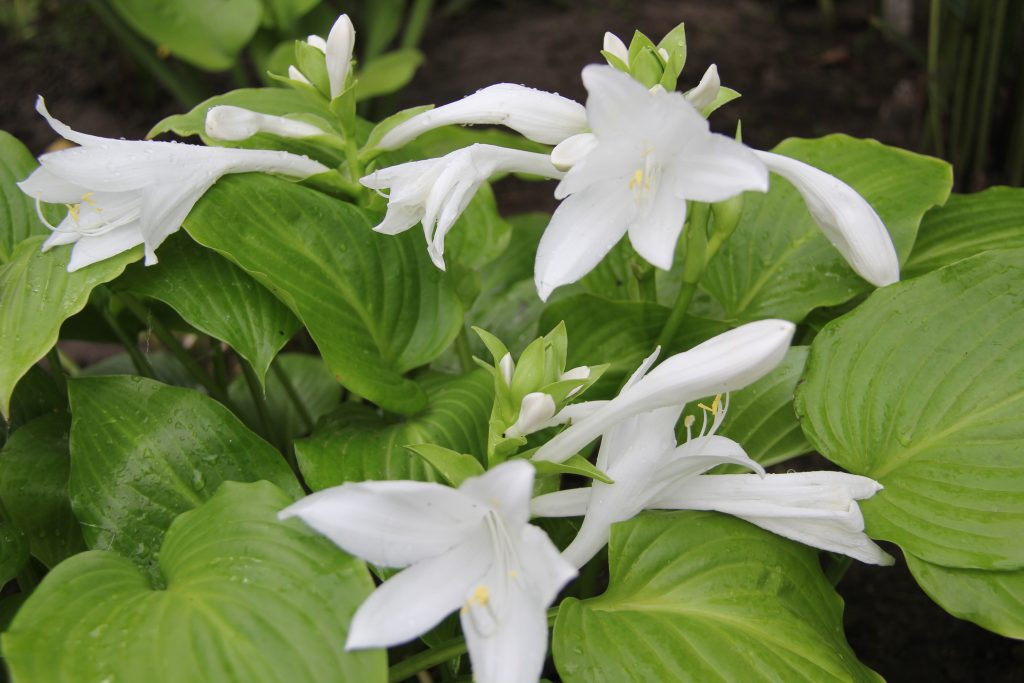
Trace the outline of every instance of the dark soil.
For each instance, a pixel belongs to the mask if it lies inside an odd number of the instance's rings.
[[[682,84],[694,85],[708,64],[717,62],[724,84],[743,92],[743,99],[727,106],[712,118],[716,130],[731,133],[742,118],[744,141],[765,149],[788,137],[843,132],[915,149],[924,97],[923,71],[908,49],[886,40],[868,21],[878,3],[867,0],[842,0],[834,29],[826,32],[812,0],[750,0],[593,0],[588,2],[512,0],[505,2],[477,2],[461,13],[434,16],[424,39],[427,61],[413,84],[399,96],[401,106],[448,102],[499,80],[520,83],[584,99],[578,73],[583,65],[597,61],[604,30],[611,30],[627,41],[634,27],[657,39],[681,20],[688,23],[689,57]],[[5,64],[0,92],[0,127],[22,139],[35,154],[43,151],[55,137],[31,108],[36,93],[45,95],[51,111],[77,129],[106,136],[140,138],[158,118],[181,110],[118,46],[79,2],[63,2],[59,13],[45,14],[34,39],[27,43],[9,35],[0,37],[0,63]],[[846,628],[849,641],[860,658],[891,681],[1024,682],[1024,643],[1005,639],[944,613],[918,588],[902,562],[892,569],[854,564],[838,588],[846,601]],[[549,187],[511,182],[499,187],[502,206],[509,212],[553,207]],[[210,83],[228,88],[230,84],[215,78]]]

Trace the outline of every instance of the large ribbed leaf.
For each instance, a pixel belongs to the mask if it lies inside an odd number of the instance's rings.
[[[133,681],[155,683],[190,681],[244,681],[248,683],[319,683],[324,681],[385,682],[387,662],[383,651],[345,652],[344,645],[353,611],[374,587],[365,566],[295,520],[280,523],[275,516],[292,498],[267,482],[248,484],[227,483],[204,505],[177,518],[164,538],[155,582],[129,560],[109,551],[90,551],[71,558],[54,569],[24,604],[3,639],[3,649],[14,683],[80,683],[84,681]]]
[[[66,415],[45,415],[30,422],[13,434],[0,453],[0,497],[12,523],[26,535],[31,553],[47,566],[51,568],[67,557],[85,549],[81,528],[72,512],[68,492],[70,462],[68,442],[68,419]]]
[[[799,193],[781,177],[772,176],[769,194],[745,193],[742,220],[730,239],[713,259],[701,284],[722,306],[728,318],[743,322],[772,317],[800,321],[813,308],[840,304],[871,289],[871,285],[856,275],[822,233],[809,214]],[[922,216],[930,207],[945,202],[952,182],[951,168],[946,162],[886,146],[872,140],[859,140],[840,134],[813,140],[788,139],[773,151],[805,162],[837,176],[862,194],[878,213],[888,229],[902,261],[908,256]]]
[[[38,165],[35,159],[23,144],[14,137],[0,129],[0,264],[7,262],[11,257],[17,244],[29,236],[35,234],[47,234],[48,230],[38,218],[33,200],[22,192],[15,184],[27,178]]]
[[[644,513],[612,528],[609,550],[610,580],[606,593],[586,600],[566,599],[559,608],[553,639],[553,657],[565,683],[676,681],[775,681],[819,683],[823,681],[877,681],[880,677],[859,662],[846,641],[842,629],[842,600],[823,576],[815,550],[767,533],[745,522],[715,512]]]
[[[152,570],[165,532],[175,517],[207,500],[223,481],[272,481],[296,498],[303,493],[280,453],[243,426],[226,407],[195,391],[169,386],[136,376],[113,376],[76,379],[69,382],[72,415],[70,492],[74,512],[82,524],[89,547],[114,550]]]
[[[321,421],[313,435],[294,444],[302,475],[310,487],[318,490],[350,481],[374,479],[436,479],[435,473],[420,457],[407,450],[404,446],[428,443],[480,457],[486,452],[488,422],[493,400],[493,378],[481,369],[462,377],[431,375],[420,382],[429,399],[426,410],[405,420],[384,416],[364,405],[347,403]]]
[[[424,408],[427,398],[417,384],[402,374],[433,360],[452,342],[462,325],[462,306],[447,279],[429,260],[420,235],[413,230],[396,236],[376,234],[371,229],[377,222],[363,210],[304,187],[265,175],[249,174],[222,178],[199,202],[186,220],[186,228],[198,242],[225,254],[286,302],[305,324],[338,380],[355,392],[394,412],[409,414]]]
[[[204,333],[228,343],[252,365],[261,382],[275,355],[302,325],[288,308],[249,275],[212,250],[201,247],[184,235],[175,235],[161,246],[159,263],[155,266],[130,268],[120,283],[134,293],[161,301],[170,306],[190,324]]]
[[[1024,420],[1024,363],[1024,249],[987,252],[877,292],[854,311],[826,326],[813,342],[804,382],[798,390],[796,406],[806,435],[821,453],[847,470],[877,479],[886,489],[861,504],[871,536],[892,541],[924,561],[945,566],[1008,570],[1024,567]]]
[[[141,248],[136,248],[70,273],[66,269],[70,256],[71,246],[59,247],[44,253],[40,251],[44,237],[29,237],[18,244],[10,261],[0,268],[0,392],[0,413],[7,418],[11,395],[19,379],[54,346],[62,323],[85,306],[92,290],[98,285],[112,280],[122,272],[127,264],[141,257]]]
[[[921,224],[918,236],[908,260],[903,269],[904,278],[920,275],[987,250],[1024,247],[1024,188],[994,187],[978,193],[963,195],[953,194],[944,206],[933,209],[926,214]]]
[[[550,330],[561,321],[565,322],[569,339],[567,367],[609,363],[610,367],[588,392],[588,398],[606,397],[616,391],[622,383],[656,347],[658,337],[669,315],[669,308],[653,303],[626,301],[612,301],[590,294],[580,294],[560,300],[545,307],[539,326],[542,331]],[[728,329],[724,323],[687,316],[670,348],[661,350],[661,359],[690,348]]]

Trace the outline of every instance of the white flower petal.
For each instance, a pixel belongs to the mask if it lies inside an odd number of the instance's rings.
[[[83,195],[88,192],[87,188],[66,180],[43,167],[39,167],[24,180],[17,183],[20,190],[27,195],[41,201],[49,203],[72,204],[80,202]]]
[[[694,108],[699,111],[712,104],[717,97],[721,87],[721,83],[716,64],[712,64],[706,71],[697,86],[692,89],[685,94],[686,98]]]
[[[510,460],[489,470],[482,475],[466,479],[458,489],[462,493],[498,511],[504,520],[507,526],[515,528],[526,524],[529,518],[530,499],[532,495],[535,469],[532,465],[524,460]]]
[[[686,214],[686,200],[677,198],[668,183],[659,183],[652,191],[652,195],[646,212],[638,216],[629,224],[627,233],[631,244],[638,254],[653,265],[664,270],[671,270],[674,257],[676,244],[684,225]]]
[[[378,481],[346,484],[314,493],[283,510],[279,515],[282,519],[297,516],[351,554],[381,566],[402,567],[445,552],[465,540],[478,526],[488,509],[484,504],[460,491],[439,484],[401,481]]]
[[[556,491],[536,497],[531,502],[531,516],[536,517],[563,517],[582,516],[586,514],[590,498],[590,491],[589,487]]]
[[[42,115],[47,121],[51,128],[62,137],[79,145],[86,146],[97,144],[103,145],[113,142],[105,138],[76,132],[67,125],[53,117],[47,110],[43,96],[38,96],[35,105],[36,111]]]
[[[564,586],[577,575],[576,568],[561,556],[557,548],[546,533],[535,525],[525,525],[522,530],[518,549],[522,563],[522,567],[531,585],[531,591],[537,596],[544,607],[551,603]]]
[[[347,14],[341,14],[330,30],[325,46],[326,60],[331,99],[338,97],[344,89],[345,82],[349,72],[355,41],[355,29]]]
[[[674,178],[674,190],[677,197],[710,203],[724,200],[746,191],[766,192],[768,188],[768,170],[751,149],[724,135],[710,134],[692,139],[685,149],[687,164],[677,166]]]
[[[306,41],[309,45],[316,48],[323,53],[326,54],[327,50],[327,44],[325,40],[321,37],[316,35],[309,35]]]
[[[67,268],[68,272],[73,272],[81,268],[106,259],[143,243],[143,237],[137,223],[104,234],[93,236],[84,236],[75,241]]]
[[[462,605],[468,592],[486,573],[491,563],[490,542],[485,529],[483,526],[471,537],[442,555],[424,560],[402,571],[379,586],[360,606],[353,618],[345,649],[355,649],[393,646],[409,641],[434,627],[450,613]]]
[[[555,288],[578,280],[595,267],[625,233],[631,205],[625,186],[613,180],[597,184],[564,200],[556,210],[539,243],[535,266],[535,280],[540,298],[545,301]]]
[[[264,114],[239,107],[227,105],[219,105],[208,110],[205,119],[205,131],[208,136],[216,139],[234,141],[245,140],[259,133],[264,133],[289,138],[302,138],[325,135],[325,131],[312,124],[289,118]]]
[[[648,357],[646,357],[625,383],[622,390],[624,390],[634,385],[644,377],[656,361],[660,354],[661,348],[659,345]]]
[[[880,287],[899,281],[899,261],[889,233],[878,215],[868,202],[852,188],[832,175],[799,161],[773,153],[757,151],[757,155],[771,171],[785,178],[800,192],[813,218],[829,240],[859,275],[869,282]]]
[[[645,106],[649,103],[652,95],[643,85],[628,75],[609,66],[597,65],[587,65],[582,72],[582,80],[588,92],[586,107],[587,120],[590,127],[600,140],[612,139],[623,131],[637,124]]]
[[[293,65],[289,65],[288,70],[288,78],[297,82],[312,86],[312,84],[298,68]]]
[[[610,53],[622,61],[625,65],[629,66],[629,58],[628,49],[621,39],[611,32],[605,32],[603,39],[603,50]]]
[[[579,162],[599,144],[596,136],[591,133],[581,133],[567,138],[553,148],[551,155],[551,162],[557,169],[565,171],[571,168]]]
[[[690,401],[706,396],[737,390],[746,386],[768,373],[783,359],[796,327],[791,322],[780,320],[764,320],[744,325],[717,336],[684,353],[672,356],[588,418],[581,420],[553,438],[534,454],[533,459],[561,462],[575,454],[588,443],[622,420],[666,406],[681,406]]]
[[[557,408],[553,398],[549,394],[541,392],[532,392],[525,395],[521,402],[519,414],[516,421],[505,433],[506,438],[513,438],[527,435],[546,427],[555,415]]]
[[[42,246],[41,251],[45,252],[57,246],[61,246],[67,244],[73,244],[82,238],[82,234],[73,230],[58,229],[53,230]]]
[[[582,105],[559,95],[513,84],[503,83],[490,86],[460,100],[417,115],[393,128],[381,140],[378,147],[385,150],[396,149],[429,130],[448,125],[483,124],[504,125],[535,141],[547,144],[556,144],[571,136],[585,131],[587,126],[586,113]]]

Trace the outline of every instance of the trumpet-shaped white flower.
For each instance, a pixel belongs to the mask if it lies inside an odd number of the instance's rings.
[[[380,141],[378,148],[386,150],[397,149],[425,132],[447,125],[481,124],[504,125],[532,140],[546,144],[558,144],[571,135],[583,132],[588,128],[586,110],[579,103],[559,95],[515,84],[502,83],[487,87],[460,100],[417,115],[391,129]]]
[[[612,524],[630,519],[644,509],[713,510],[737,516],[772,532],[811,546],[844,554],[872,564],[891,564],[893,560],[864,534],[864,521],[856,501],[870,497],[882,487],[870,478],[838,472],[819,472],[767,475],[761,466],[749,458],[738,443],[715,434],[724,419],[728,402],[718,397],[706,410],[700,434],[692,436],[693,417],[686,417],[687,442],[676,447],[675,428],[682,406],[660,408],[621,422],[605,435],[596,463],[615,483],[607,484],[595,480],[591,487],[557,492],[533,500],[533,514],[540,516],[585,516],[579,532],[563,555],[576,566],[584,566],[607,542]],[[755,470],[758,474],[710,475],[705,472],[720,464],[736,464]],[[714,415],[709,428],[706,415]]]
[[[521,460],[504,463],[454,489],[437,484],[406,481],[350,483],[310,495],[281,512],[280,518],[297,516],[351,554],[377,565],[408,568],[382,584],[360,607],[352,620],[346,649],[388,647],[408,641],[432,628],[458,607],[476,682],[484,683],[536,681],[541,674],[547,643],[546,610],[562,587],[577,574],[573,566],[566,561],[543,531],[527,523],[534,476],[534,467]]]
[[[263,133],[290,138],[304,138],[328,134],[324,130],[312,124],[280,116],[264,114],[239,107],[228,105],[219,105],[209,109],[205,118],[205,132],[209,137],[220,140],[235,141],[245,140],[259,133]]]
[[[362,185],[378,191],[389,188],[387,212],[383,220],[374,230],[386,234],[398,234],[422,222],[431,260],[441,269],[445,268],[443,257],[445,237],[483,182],[497,172],[522,172],[558,179],[562,174],[551,163],[548,155],[529,152],[490,145],[475,144],[450,153],[443,157],[405,163],[379,170],[361,179]]]
[[[583,80],[589,94],[585,113],[597,143],[573,165],[554,193],[562,202],[553,215],[538,248],[535,277],[539,295],[545,300],[554,288],[576,281],[592,269],[626,233],[637,252],[656,267],[671,268],[675,245],[684,224],[687,199],[714,203],[748,190],[765,191],[768,186],[768,170],[752,151],[733,139],[710,132],[708,123],[680,92],[649,91],[633,78],[608,66],[591,65],[583,69]]]
[[[668,358],[652,371],[647,372],[657,356],[657,350],[639,368],[617,397],[600,405],[537,450],[532,459],[562,462],[624,420],[662,408],[684,405],[688,402],[706,396],[725,393],[743,388],[770,372],[783,359],[796,327],[785,320],[768,319],[747,324],[721,334],[687,351]]]
[[[899,264],[897,254],[886,227],[872,207],[860,194],[834,176],[795,159],[772,153],[759,151],[755,152],[769,169],[792,183],[802,196],[813,218],[829,240],[857,273],[867,281],[879,287],[899,281]]]
[[[169,142],[116,140],[79,133],[49,115],[40,97],[35,106],[59,135],[81,146],[44,155],[39,159],[40,167],[18,185],[22,191],[40,202],[63,203],[69,206],[68,214],[43,245],[44,250],[63,244],[74,244],[68,270],[73,271],[141,244],[145,245],[145,261],[148,266],[156,262],[155,250],[169,235],[177,230],[198,199],[225,173],[266,172],[301,178],[328,171],[326,167],[305,157],[278,151],[247,150],[200,146]]]

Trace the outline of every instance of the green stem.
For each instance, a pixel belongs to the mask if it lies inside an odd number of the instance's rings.
[[[67,384],[60,358],[59,351],[55,344],[47,354],[47,359],[51,376],[59,394],[66,399],[67,393]]]
[[[220,341],[210,337],[209,340],[212,356],[215,380],[222,386],[227,386],[229,382],[225,354]]]
[[[418,673],[465,654],[467,650],[467,645],[463,636],[459,636],[434,647],[419,653],[389,668],[388,677],[389,683],[398,683],[414,676]],[[548,610],[547,615],[548,626],[553,625],[559,609],[555,607]]]
[[[250,363],[244,359],[239,359],[249,392],[254,404],[258,418],[262,427],[263,435],[268,441],[280,447],[280,442],[277,437],[270,415],[265,396],[257,376]]]
[[[459,361],[460,369],[463,374],[469,373],[474,367],[468,334],[464,324],[455,340],[455,348]]]
[[[272,371],[296,409],[299,416],[303,423],[304,429],[307,434],[312,432],[315,426],[315,421],[299,395],[293,384],[279,363],[275,362],[270,365]]]
[[[688,308],[696,291],[697,282],[684,282],[681,286],[671,312],[657,340],[657,345],[661,347],[664,354],[670,343],[675,337],[679,330],[685,317]]]
[[[992,28],[991,41],[986,68],[986,75],[981,108],[980,126],[975,161],[975,167],[978,173],[985,174],[989,149],[989,143],[992,120],[992,111],[995,99],[1000,67],[1000,58],[1007,6],[1007,0],[997,0],[996,4],[995,15],[992,19]]]
[[[932,0],[930,9],[928,42],[927,63],[929,106],[929,116],[933,146],[937,156],[944,157],[944,136],[942,130],[942,111],[943,103],[939,70],[939,48],[941,37],[941,25],[940,20],[942,8],[942,0]]]
[[[413,0],[412,6],[409,12],[404,31],[400,44],[402,48],[416,48],[420,43],[433,7],[433,0]]]
[[[206,94],[198,86],[183,79],[155,54],[151,46],[134,33],[112,9],[102,0],[85,0],[89,7],[112,35],[131,53],[132,57],[148,71],[185,107],[191,108],[204,99]]]
[[[121,302],[139,321],[148,326],[157,337],[161,343],[186,369],[194,379],[206,389],[210,395],[225,405],[231,408],[231,403],[224,387],[220,386],[189,352],[183,347],[177,338],[163,323],[157,316],[152,315],[150,311],[131,295],[123,292],[116,296]]]
[[[131,339],[121,326],[114,315],[109,311],[107,305],[100,305],[99,309],[100,313],[128,354],[137,373],[142,376],[152,379],[156,379],[156,373],[143,353],[139,350],[135,340]]]
[[[657,342],[664,353],[679,331],[706,265],[708,248],[707,226],[710,215],[710,206],[702,203],[693,203],[690,209],[690,216],[684,237],[686,241],[682,275],[682,283],[669,316],[659,335]]]

